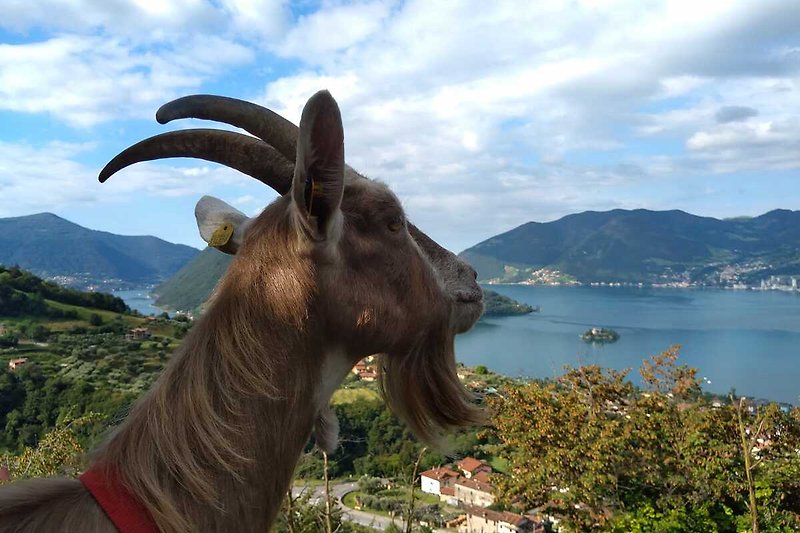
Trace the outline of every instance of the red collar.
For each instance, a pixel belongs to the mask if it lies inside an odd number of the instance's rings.
[[[121,533],[158,533],[159,530],[146,508],[130,493],[113,473],[95,466],[83,473],[79,479],[93,496],[97,503]]]

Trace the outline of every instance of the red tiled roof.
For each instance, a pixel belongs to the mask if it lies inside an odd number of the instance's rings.
[[[455,482],[456,485],[460,485],[472,489],[491,494],[493,488],[491,484],[474,479],[467,479],[462,477]]]
[[[468,515],[478,516],[490,520],[497,522],[505,522],[517,526],[529,520],[527,518],[521,515],[507,511],[499,512],[480,507],[472,506],[467,506],[465,510]]]
[[[454,487],[443,487],[439,490],[441,495],[450,496],[454,496],[455,492]]]
[[[441,467],[428,470],[422,473],[421,476],[427,477],[431,479],[440,480],[444,479],[448,477],[457,477],[460,475],[458,473],[446,467]]]
[[[473,475],[472,479],[484,483],[490,483],[490,473],[485,471],[481,471],[476,474]]]
[[[473,472],[477,469],[482,466],[489,466],[483,461],[481,461],[472,457],[466,457],[458,462],[458,467],[463,470],[470,472]]]

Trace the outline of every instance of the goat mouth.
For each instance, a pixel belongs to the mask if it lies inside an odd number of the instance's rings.
[[[481,304],[483,299],[481,294],[471,294],[457,293],[455,299],[456,303],[475,304]]]

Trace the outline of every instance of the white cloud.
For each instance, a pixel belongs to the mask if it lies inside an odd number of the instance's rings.
[[[310,64],[322,64],[332,59],[331,54],[357,45],[380,30],[384,21],[391,11],[394,2],[383,0],[347,5],[324,6],[318,11],[300,18],[276,49],[280,55],[299,58]]]
[[[77,161],[95,148],[93,144],[82,144],[51,142],[43,146],[35,146],[25,143],[12,143],[0,142],[0,197],[14,199],[0,203],[0,217],[20,215],[43,211],[54,211],[79,205],[90,206],[98,202],[109,203],[124,203],[134,196],[173,198],[187,196],[198,197],[218,189],[229,189],[248,180],[236,171],[215,165],[181,166],[174,164],[141,163],[122,170],[103,185],[97,181],[98,169]]]
[[[697,132],[688,139],[687,146],[698,160],[707,162],[713,172],[721,173],[748,170],[762,171],[800,169],[800,122],[796,118],[776,123],[751,120],[747,122],[732,122],[721,124],[709,130]]]
[[[293,6],[280,0],[164,0],[157,5],[150,2],[11,1],[0,25],[15,32],[45,28],[59,33],[37,44],[0,45],[0,109],[49,113],[74,125],[88,126],[105,121],[147,116],[166,99],[219,82],[234,87],[238,97],[255,98],[296,123],[305,100],[318,89],[329,88],[339,102],[345,122],[348,162],[370,176],[386,179],[403,199],[414,217],[442,229],[455,220],[457,229],[445,229],[452,246],[466,246],[476,233],[496,232],[526,221],[548,219],[580,209],[651,205],[688,175],[795,169],[800,128],[793,114],[800,106],[800,3],[793,0],[731,1],[633,0],[549,0],[545,2],[444,2],[371,0],[348,3],[332,0]],[[249,64],[262,86],[254,89],[249,79],[224,79],[232,67]],[[129,177],[160,169],[179,180],[181,167],[141,165]],[[181,195],[189,185],[176,183],[167,189]]]
[[[32,30],[41,29],[59,32],[72,32],[85,33],[100,32],[120,38],[128,37],[143,41],[151,39],[162,40],[170,33],[191,31],[202,32],[219,28],[217,12],[213,5],[205,0],[141,0],[119,1],[71,0],[5,0],[3,4],[3,17],[0,21],[0,27],[19,33],[26,33]]]
[[[264,38],[269,42],[277,41],[286,32],[289,22],[287,2],[280,0],[220,0],[220,4],[224,12],[231,18],[233,32],[244,32],[247,36]]]
[[[65,35],[30,44],[0,44],[0,109],[29,112],[47,112],[75,126],[89,126],[102,122],[133,117],[151,117],[158,105],[188,89],[199,87],[202,82],[222,70],[217,65],[234,65],[250,61],[252,52],[242,46],[218,37],[190,38],[173,48],[139,49],[132,43],[104,37]]]

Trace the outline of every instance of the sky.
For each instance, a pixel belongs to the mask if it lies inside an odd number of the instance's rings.
[[[387,182],[402,201],[410,219],[443,245],[456,252],[529,221],[551,221],[574,212],[620,208],[677,209],[712,217],[754,216],[777,208],[800,209],[800,3],[796,0],[669,0],[405,1],[155,0],[2,0],[0,27],[0,218],[50,211],[89,228],[129,235],[148,234],[202,248],[193,215],[194,204],[204,193],[219,197],[253,216],[276,197],[269,188],[233,170],[199,160],[173,159],[133,165],[101,185],[95,177],[117,152],[146,137],[173,129],[211,126],[207,121],[182,121],[162,127],[153,119],[158,106],[176,97],[200,93],[222,94],[263,104],[297,123],[304,103],[317,89],[329,89],[342,108],[347,162],[367,176]]]

